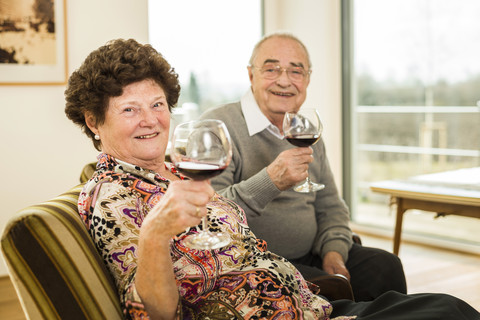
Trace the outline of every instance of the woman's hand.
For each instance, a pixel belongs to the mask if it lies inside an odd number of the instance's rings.
[[[182,232],[187,228],[199,224],[202,217],[207,214],[206,205],[213,196],[215,192],[208,181],[173,181],[159,203],[152,208],[142,224],[137,251],[138,257],[136,278],[135,280],[137,291],[140,296],[151,319],[172,319],[175,314],[179,299],[180,299],[173,271],[173,264],[171,260],[169,242],[172,236]]]
[[[169,239],[175,235],[182,232],[189,227],[197,225],[200,223],[202,217],[207,214],[206,205],[213,196],[215,192],[208,181],[179,180],[171,182],[167,191],[162,199],[155,207],[151,209],[142,226],[149,229],[158,236],[163,235],[165,239]]]

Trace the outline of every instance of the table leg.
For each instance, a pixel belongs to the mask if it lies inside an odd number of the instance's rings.
[[[393,253],[398,256],[401,238],[402,225],[403,221],[403,216],[406,210],[406,209],[403,208],[403,199],[398,197],[396,199],[397,210],[396,215],[396,223],[395,225],[394,236]]]

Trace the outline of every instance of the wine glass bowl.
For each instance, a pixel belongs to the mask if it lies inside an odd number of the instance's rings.
[[[320,119],[319,113],[316,109],[308,108],[303,108],[296,112],[286,112],[284,117],[283,126],[284,137],[291,144],[298,147],[307,147],[316,143],[320,138],[323,131],[323,125]],[[295,191],[305,193],[317,191],[321,190],[325,188],[324,184],[312,182],[307,175],[305,182],[293,188]]]
[[[194,180],[204,180],[209,179],[219,174],[228,167],[232,156],[231,140],[227,129],[224,123],[219,120],[200,120],[179,124],[175,129],[172,136],[170,157],[177,170],[183,174]],[[207,218],[203,216],[202,221],[202,230],[195,234],[187,236],[184,241],[188,247],[201,250],[216,249],[226,246],[230,242],[230,238],[226,233],[208,231]]]

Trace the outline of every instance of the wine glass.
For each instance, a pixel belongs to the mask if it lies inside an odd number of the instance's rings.
[[[316,143],[320,138],[323,130],[323,126],[317,110],[312,108],[303,108],[296,112],[286,112],[284,117],[283,126],[283,130],[285,139],[292,144],[298,147],[307,147]],[[321,190],[325,188],[324,184],[312,182],[307,175],[305,182],[295,187],[294,190],[298,192],[305,193],[317,191]]]
[[[209,179],[223,172],[230,163],[232,155],[232,150],[230,137],[227,129],[224,123],[219,120],[200,120],[179,124],[174,130],[171,141],[171,149],[170,156],[173,164],[178,171],[194,180],[204,180]],[[202,217],[202,230],[195,234],[187,236],[184,241],[188,247],[201,250],[216,249],[226,246],[230,242],[230,238],[227,234],[220,232],[213,232],[208,230],[207,217]]]

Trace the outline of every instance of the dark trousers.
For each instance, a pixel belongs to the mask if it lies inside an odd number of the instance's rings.
[[[390,291],[381,295],[373,301],[363,302],[356,302],[349,300],[337,300],[331,302],[333,309],[331,316],[332,318],[342,315],[356,315],[358,320],[433,320],[444,319],[467,320],[480,320],[480,313],[465,302],[452,296],[444,294],[418,294],[406,295],[394,291]]]
[[[385,292],[393,290],[401,293],[407,293],[406,280],[401,261],[397,256],[382,249],[366,247],[354,243],[350,250],[346,266],[350,273],[352,290],[356,301],[370,301],[376,298]],[[322,259],[317,255],[309,254],[298,259],[288,259],[302,274],[306,280],[322,275],[327,274],[322,269]]]

